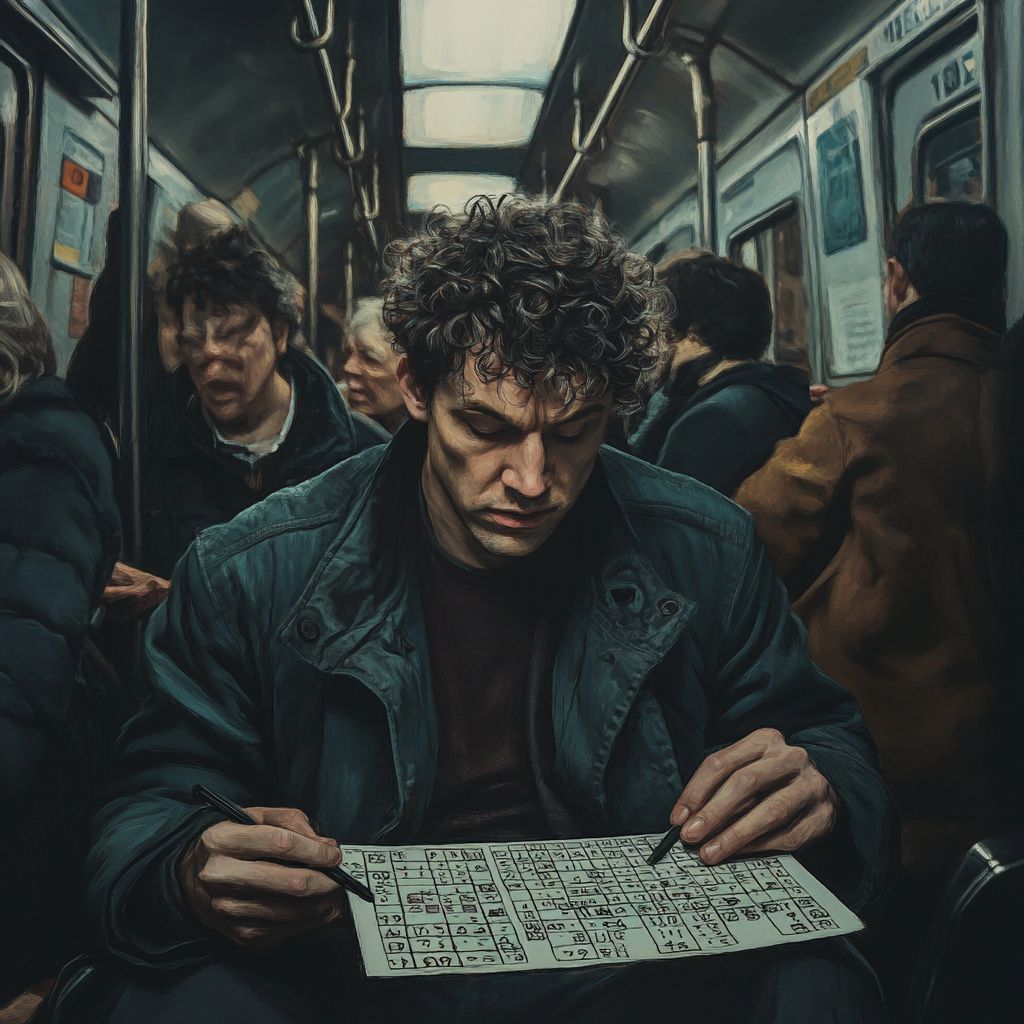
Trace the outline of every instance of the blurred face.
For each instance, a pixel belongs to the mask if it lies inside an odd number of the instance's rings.
[[[471,565],[489,567],[537,551],[572,507],[592,472],[612,408],[612,394],[590,399],[574,399],[566,405],[561,391],[524,389],[509,380],[485,383],[476,376],[474,357],[468,358],[464,376],[439,385],[429,406],[408,372],[407,359],[401,359],[398,372],[409,415],[428,424],[428,450],[423,472],[424,493],[437,537],[447,551]]]
[[[350,407],[366,415],[383,419],[391,416],[405,408],[396,375],[398,359],[384,333],[373,327],[367,327],[350,336],[343,351],[342,375],[347,387],[347,399]]]
[[[211,304],[200,310],[191,298],[185,298],[179,337],[181,355],[203,404],[215,421],[226,426],[259,421],[273,403],[273,381],[278,357],[285,352],[287,345],[287,324],[280,320],[272,327],[265,315],[254,307],[238,304],[219,306]]]

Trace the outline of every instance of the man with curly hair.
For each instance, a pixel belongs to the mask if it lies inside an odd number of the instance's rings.
[[[142,569],[166,577],[200,530],[228,520],[282,487],[309,479],[357,452],[387,440],[387,434],[364,416],[350,414],[327,370],[300,349],[302,315],[298,282],[241,225],[213,232],[191,245],[182,246],[167,272],[166,299],[178,327],[177,338],[183,364],[170,376],[169,392],[148,439]]]
[[[725,1021],[876,1021],[879,1003],[871,976],[849,946],[835,939],[778,952],[621,967],[386,979],[361,976],[343,893],[316,868],[339,863],[338,842],[400,844],[659,832],[671,818],[710,866],[740,851],[796,850],[855,907],[868,907],[879,897],[889,858],[892,813],[855,701],[809,662],[800,628],[743,512],[710,489],[600,446],[610,416],[632,407],[652,363],[663,298],[648,262],[628,252],[602,219],[581,206],[476,199],[462,216],[435,211],[418,235],[390,244],[385,318],[401,357],[398,375],[409,419],[387,447],[368,451],[200,536],[176,569],[171,598],[150,624],[146,655],[155,698],[122,735],[119,780],[96,821],[86,883],[97,939],[115,963],[77,1019],[183,1022],[466,1021],[691,1019]],[[188,797],[200,782],[247,806],[259,825],[234,825]]]

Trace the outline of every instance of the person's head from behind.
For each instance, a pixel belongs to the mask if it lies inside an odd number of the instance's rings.
[[[590,475],[612,410],[628,413],[638,408],[641,389],[656,363],[658,318],[666,304],[648,261],[628,251],[600,216],[577,204],[549,205],[509,196],[495,202],[479,196],[459,215],[434,211],[418,236],[391,243],[386,256],[390,270],[383,315],[400,356],[398,375],[409,416],[426,424],[428,440],[422,483],[433,522],[438,512],[448,532],[437,531],[442,544],[471,564],[486,565],[537,550],[571,508]]]
[[[39,310],[31,298],[25,281],[14,262],[4,253],[0,251],[0,405],[9,400],[26,380],[37,376],[52,375],[56,370],[56,361],[49,329]]]
[[[976,304],[980,315],[997,322],[1005,320],[1005,300],[1004,293],[1008,247],[1007,233],[997,215],[990,208],[976,204],[938,201],[913,207],[904,212],[893,228],[886,251],[885,302],[890,319],[901,309],[916,301],[942,298],[964,300]]]
[[[673,296],[675,308],[665,331],[666,340],[676,351],[672,361],[676,363],[708,354],[721,361],[761,359],[770,343],[773,319],[771,298],[766,281],[757,271],[707,251],[688,251],[673,257],[658,266],[657,277]]]
[[[347,327],[346,339],[342,352],[342,377],[346,385],[346,397],[350,407],[377,420],[393,432],[404,417],[405,405],[396,374],[398,356],[392,347],[382,314],[383,300],[376,298],[364,298],[357,303],[354,313]]]
[[[168,269],[167,298],[177,324],[181,355],[204,407],[217,422],[228,425],[256,417],[272,392],[278,361],[298,332],[301,318],[294,278],[241,226],[215,233],[181,250]]]

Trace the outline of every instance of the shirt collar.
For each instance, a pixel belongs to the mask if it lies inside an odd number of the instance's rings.
[[[227,453],[253,466],[262,459],[277,451],[285,440],[294,420],[297,387],[294,376],[290,383],[291,394],[288,412],[281,429],[276,435],[256,441],[247,445],[225,438],[219,430],[215,421],[209,414],[205,406],[202,406],[202,413],[213,434],[215,445]]]

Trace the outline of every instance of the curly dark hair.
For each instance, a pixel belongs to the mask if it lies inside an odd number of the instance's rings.
[[[646,258],[630,252],[601,215],[575,203],[552,204],[506,195],[495,201],[481,195],[469,201],[462,215],[438,208],[427,216],[421,233],[391,242],[384,255],[390,273],[384,284],[384,317],[396,350],[408,357],[412,374],[431,397],[439,383],[462,373],[468,353],[476,356],[476,372],[484,382],[512,378],[520,387],[555,386],[571,401],[574,397],[595,397],[610,388],[621,415],[639,409],[643,386],[656,369],[660,320],[669,301]]]
[[[289,327],[288,340],[292,344],[301,329],[302,311],[299,299],[300,287],[296,279],[242,226],[234,226],[206,237],[197,243],[180,248],[167,270],[166,296],[169,305],[180,318],[185,297],[192,298],[200,307],[209,302],[216,304],[252,304],[270,321],[284,320]]]

